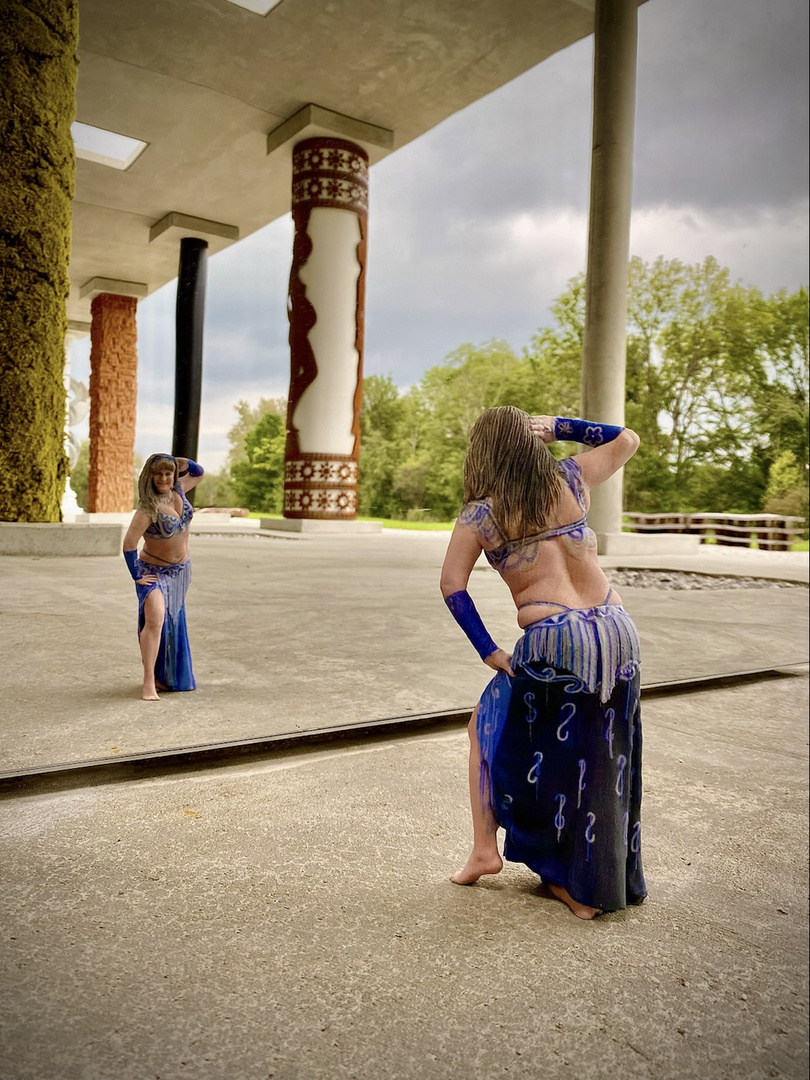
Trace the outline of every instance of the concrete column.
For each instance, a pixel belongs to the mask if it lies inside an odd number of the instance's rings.
[[[291,372],[285,458],[284,518],[350,520],[356,518],[362,372],[368,181],[367,153],[354,144],[340,139],[317,137],[298,143],[293,150],[292,212],[295,230],[289,297]]]
[[[203,332],[207,271],[208,242],[200,238],[186,237],[181,240],[176,307],[175,405],[172,452],[175,456],[197,459],[201,400]]]
[[[90,455],[88,489],[88,512],[116,513],[131,512],[133,508],[133,481],[137,394],[137,330],[136,326],[137,298],[101,292],[91,303],[90,406]]]
[[[637,0],[596,0],[594,39],[594,100],[590,214],[586,292],[586,311],[582,368],[582,416],[618,425],[624,424],[626,349],[626,319],[635,103],[637,39]],[[600,549],[605,548],[601,536],[621,533],[622,481],[621,472],[593,492],[590,514],[591,526],[600,538]]]
[[[8,0],[0,5],[0,44],[1,62],[0,127],[2,131],[2,238],[0,245],[0,521],[57,524],[69,464],[64,449],[65,392],[62,379],[71,230],[71,201],[74,189],[74,153],[70,125],[74,117],[78,40],[78,0],[31,4],[21,0]]]

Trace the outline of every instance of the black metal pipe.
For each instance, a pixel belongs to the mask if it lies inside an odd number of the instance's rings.
[[[196,459],[198,451],[199,425],[202,383],[202,360],[204,315],[207,272],[207,241],[197,238],[182,238],[180,244],[180,257],[177,288],[176,315],[175,404],[172,450],[174,456]]]

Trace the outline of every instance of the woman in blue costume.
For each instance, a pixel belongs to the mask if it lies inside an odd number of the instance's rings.
[[[586,523],[591,490],[616,473],[636,452],[639,437],[629,429],[567,418],[535,417],[509,406],[485,410],[472,428],[464,473],[464,501],[442,567],[441,587],[446,603],[485,663],[497,673],[484,692],[470,722],[470,792],[473,822],[473,848],[465,867],[450,878],[455,884],[472,885],[481,875],[498,873],[503,865],[497,842],[497,827],[505,829],[504,857],[527,865],[581,920],[639,903],[647,896],[640,851],[641,751],[639,648],[637,630],[598,564],[595,535]],[[467,591],[470,574],[482,551],[510,589],[523,633],[511,657],[490,638]],[[555,439],[578,442],[592,448],[586,453],[557,462],[546,445]]]
[[[189,532],[193,509],[185,494],[200,482],[204,469],[193,461],[164,454],[154,454],[146,461],[138,481],[139,503],[123,541],[123,554],[135,583],[138,602],[138,633],[143,666],[143,700],[158,700],[158,690],[195,690],[186,625],[184,602],[191,576],[191,563],[188,556]],[[139,556],[137,548],[141,537],[144,542]]]

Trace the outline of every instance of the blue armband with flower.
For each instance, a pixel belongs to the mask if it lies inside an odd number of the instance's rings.
[[[594,447],[608,443],[616,439],[624,429],[624,427],[598,423],[586,420],[558,417],[554,421],[554,436],[556,440],[577,442],[587,446]]]
[[[450,611],[478,653],[483,661],[492,654],[497,651],[498,647],[489,635],[469,594],[466,590],[460,590],[446,597],[445,601]]]
[[[140,570],[138,568],[138,555],[137,550],[125,550],[122,552],[132,578],[137,582],[141,576]]]
[[[204,468],[191,459],[187,459],[187,468],[178,474],[179,478],[188,474],[194,478],[201,477],[204,473]]]

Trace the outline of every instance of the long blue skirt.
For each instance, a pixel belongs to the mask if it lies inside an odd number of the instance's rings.
[[[157,574],[158,582],[148,585],[135,585],[138,601],[138,638],[145,624],[144,613],[144,602],[153,589],[160,589],[164,599],[164,619],[155,670],[155,680],[171,691],[189,691],[197,688],[193,674],[184,603],[187,590],[191,580],[191,560],[171,566],[157,566],[138,561],[137,566],[141,574]]]
[[[506,835],[504,855],[509,861],[523,862],[546,882],[563,886],[576,902],[608,912],[642,902],[647,894],[641,858],[641,753],[639,642],[636,628],[622,606],[608,605],[595,608],[566,611],[528,627],[517,645],[512,661],[515,678],[499,672],[485,690],[476,713],[481,757],[481,791]]]

